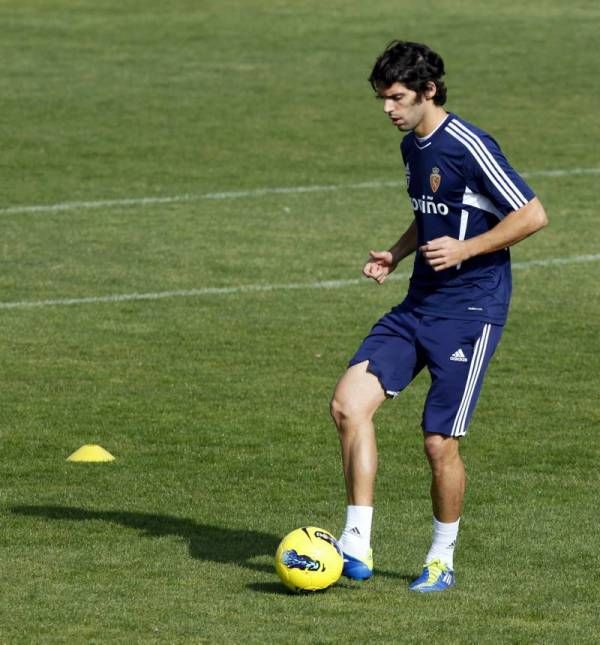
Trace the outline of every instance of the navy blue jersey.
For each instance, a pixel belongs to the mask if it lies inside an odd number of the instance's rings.
[[[450,113],[443,122],[430,136],[420,139],[411,131],[401,141],[401,150],[406,170],[407,189],[416,219],[419,246],[439,237],[448,236],[457,239],[468,239],[489,231],[506,215],[524,206],[534,197],[534,193],[508,163],[499,146],[490,135]],[[510,254],[507,249],[469,259],[456,267],[436,272],[426,263],[421,253],[417,250],[406,303],[419,313],[454,319],[473,319],[503,325],[507,315],[511,292]]]

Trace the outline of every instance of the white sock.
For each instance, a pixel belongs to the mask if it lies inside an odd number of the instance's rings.
[[[363,506],[347,505],[346,522],[345,527],[339,540],[339,544],[344,552],[356,558],[363,559],[367,557],[370,547],[370,541],[373,511],[373,507],[369,506]]]
[[[453,556],[458,534],[460,518],[454,522],[450,523],[444,523],[439,521],[433,516],[433,533],[432,544],[425,561],[426,563],[436,559],[440,560],[446,564],[453,571]]]

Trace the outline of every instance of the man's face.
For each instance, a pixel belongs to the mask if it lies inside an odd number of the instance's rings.
[[[413,130],[420,124],[424,117],[426,110],[426,101],[420,100],[416,92],[409,89],[401,83],[397,82],[390,86],[385,88],[379,88],[377,94],[378,98],[383,101],[383,108],[385,113],[394,125],[401,131],[409,131]]]

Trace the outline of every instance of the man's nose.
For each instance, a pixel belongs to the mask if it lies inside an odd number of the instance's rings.
[[[388,115],[392,113],[394,108],[394,104],[392,100],[388,99],[384,99],[383,105],[384,113]]]

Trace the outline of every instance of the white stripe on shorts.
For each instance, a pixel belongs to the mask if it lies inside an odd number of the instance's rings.
[[[490,324],[486,323],[483,328],[482,334],[477,340],[475,344],[464,392],[459,408],[452,427],[451,436],[457,437],[466,435],[466,424],[468,411],[472,400],[474,391],[482,369],[483,365],[491,328]]]

